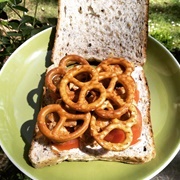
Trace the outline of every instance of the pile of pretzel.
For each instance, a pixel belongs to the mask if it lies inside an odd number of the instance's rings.
[[[91,135],[99,145],[106,149],[117,151],[123,150],[130,146],[133,136],[131,128],[136,124],[137,111],[133,103],[135,94],[136,86],[131,74],[134,68],[132,64],[123,58],[109,58],[100,62],[97,66],[91,66],[87,60],[77,55],[67,55],[60,61],[59,66],[51,70],[46,75],[45,82],[44,105],[38,115],[38,125],[41,132],[48,138],[54,142],[60,143],[81,137],[89,127]],[[120,129],[124,131],[125,135],[125,140],[120,143],[115,143],[107,141],[105,137],[114,129]]]

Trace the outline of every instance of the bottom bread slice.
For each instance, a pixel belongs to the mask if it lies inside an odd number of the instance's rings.
[[[29,158],[32,164],[36,168],[41,168],[46,166],[50,166],[61,163],[66,160],[69,161],[91,161],[95,160],[112,161],[117,161],[125,163],[134,164],[138,164],[147,162],[154,158],[156,154],[155,149],[153,133],[152,129],[152,125],[150,117],[150,94],[146,78],[144,74],[143,68],[141,66],[137,66],[132,74],[132,76],[137,84],[137,88],[139,91],[139,101],[137,106],[141,113],[142,117],[142,132],[140,137],[139,142],[131,146],[125,150],[116,152],[114,151],[109,151],[105,149],[98,145],[93,147],[89,146],[84,146],[80,149],[78,148],[74,148],[69,150],[65,150],[57,152],[54,152],[51,147],[51,143],[43,136],[39,136],[39,137],[35,135],[34,139],[32,141],[31,147],[29,153]],[[38,128],[36,125],[36,133],[38,132]]]

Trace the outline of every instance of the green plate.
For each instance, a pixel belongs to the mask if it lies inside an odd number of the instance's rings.
[[[155,159],[148,163],[140,165],[130,165],[114,162],[104,162],[100,161],[92,162],[64,162],[55,166],[39,169],[35,169],[29,164],[27,156],[28,151],[34,128],[35,120],[39,107],[39,101],[41,94],[45,69],[50,63],[50,57],[53,40],[54,30],[50,28],[38,34],[26,42],[15,51],[4,66],[0,72],[0,143],[3,149],[10,159],[20,170],[33,179],[44,180],[51,178],[51,180],[64,179],[100,179],[149,179],[157,174],[168,165],[178,152],[180,147],[180,66],[170,53],[159,43],[151,37],[148,38],[147,62],[144,67],[150,88],[152,101],[151,106],[152,123],[154,132],[157,155]]]

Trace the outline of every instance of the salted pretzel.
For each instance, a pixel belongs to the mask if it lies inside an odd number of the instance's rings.
[[[134,69],[133,64],[129,62],[123,58],[108,58],[104,60],[97,66],[97,69],[99,72],[104,71],[108,71],[118,74],[123,74],[130,75]]]
[[[59,63],[60,68],[61,67],[66,71],[67,71],[69,66],[73,64],[77,63],[77,65],[89,65],[89,62],[87,60],[80,56],[76,55],[68,55],[64,57],[63,57]]]
[[[58,90],[57,87],[58,86],[61,79],[63,75],[67,72],[68,66],[75,63],[85,65],[89,65],[88,61],[80,56],[76,55],[68,55],[61,59],[61,60],[58,67],[52,69],[46,74],[45,81],[45,85],[46,87],[54,92],[56,92]]]
[[[61,96],[63,101],[72,108],[78,111],[85,112],[91,111],[95,109],[99,106],[105,101],[106,97],[106,91],[102,84],[99,83],[98,79],[98,74],[95,68],[92,67],[88,65],[79,65],[81,66],[76,66],[69,70],[68,73],[65,74],[60,83],[59,88],[60,92],[60,96]],[[69,98],[68,94],[66,91],[66,87],[69,86],[70,82],[71,83],[76,87],[80,89],[78,99],[77,97],[77,101],[74,102],[73,100]],[[94,91],[98,92],[99,96],[92,102],[88,102],[88,98],[86,97],[92,92],[90,91]],[[89,77],[84,81],[79,80],[77,77],[80,75],[84,74],[84,73]]]
[[[119,118],[109,119],[109,123],[107,120],[108,119],[104,119],[96,115],[92,115],[90,125],[91,133],[92,135],[99,144],[104,148],[108,150],[119,151],[121,151],[125,149],[130,146],[131,143],[133,138],[132,127],[132,126],[136,124],[137,115],[137,111],[134,105],[130,105],[126,110]],[[123,130],[123,131],[125,134],[125,138],[123,142],[119,143],[114,143],[106,140],[106,136],[112,131],[116,129],[118,129]],[[127,112],[128,114],[128,115],[125,120],[123,117]]]
[[[62,108],[60,104],[50,104],[52,105],[48,105],[41,109],[39,113],[37,118],[38,124],[38,126],[42,134],[46,135],[45,136],[53,141],[58,142],[65,142],[76,138],[80,136],[85,132],[89,125],[91,114],[89,113],[74,114],[67,112]],[[52,118],[53,114],[53,112],[56,117]],[[82,123],[77,123],[80,122]]]
[[[99,81],[105,86],[106,90],[106,101],[101,105],[95,109],[95,111],[98,115],[99,116],[103,118],[117,118],[121,116],[127,108],[129,104],[133,102],[135,91],[135,83],[132,77],[131,76],[123,75],[116,75],[111,72],[100,72],[99,75]],[[123,89],[123,92],[119,93],[119,88]],[[111,104],[111,108],[107,107],[108,104]],[[104,83],[105,81],[105,85]]]
[[[46,74],[45,81],[45,86],[50,90],[54,92],[58,91],[57,90],[58,85],[62,77],[65,73],[65,70],[61,67],[57,67],[52,69]]]
[[[110,150],[118,151],[126,149],[131,143],[133,136],[131,127],[136,124],[137,110],[132,103],[134,99],[136,86],[131,74],[134,68],[132,64],[122,58],[109,58],[101,62],[96,68],[91,66],[84,58],[76,55],[67,55],[60,61],[59,66],[49,71],[46,76],[45,82],[47,94],[46,97],[50,97],[50,102],[54,102],[54,104],[47,105],[43,107],[38,115],[38,125],[41,132],[48,138],[56,142],[63,142],[71,140],[81,136],[88,128],[90,126],[91,135],[103,148]],[[125,135],[125,140],[120,143],[109,142],[106,137],[110,132],[117,129],[121,129]]]

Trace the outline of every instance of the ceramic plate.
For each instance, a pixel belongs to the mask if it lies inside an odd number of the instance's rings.
[[[157,155],[155,159],[148,163],[140,165],[130,165],[114,162],[64,162],[55,166],[39,169],[35,169],[29,165],[27,155],[34,128],[35,120],[39,107],[39,100],[41,95],[45,69],[50,65],[50,57],[53,40],[54,31],[50,28],[40,33],[27,41],[15,51],[0,71],[0,142],[3,149],[10,159],[20,170],[33,179],[44,180],[51,178],[51,180],[62,179],[99,179],[149,179],[159,173],[162,169],[166,167],[175,156],[180,148],[180,123],[179,119],[180,111],[180,67],[177,62],[169,52],[159,43],[151,37],[148,38],[147,62],[144,68],[150,88],[152,102],[151,105],[151,112]]]

